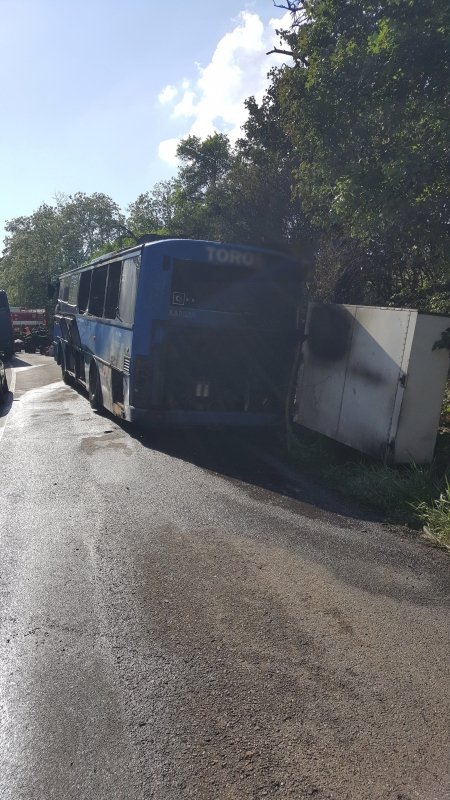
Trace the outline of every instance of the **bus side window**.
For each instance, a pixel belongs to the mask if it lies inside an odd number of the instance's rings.
[[[120,289],[119,306],[119,316],[121,321],[129,324],[133,324],[134,318],[136,295],[139,272],[139,258],[129,258],[123,261],[122,278]]]
[[[75,274],[70,277],[68,292],[67,302],[71,305],[76,306],[77,302],[78,290],[80,279],[80,274]]]
[[[93,269],[89,302],[88,313],[93,316],[102,317],[104,308],[106,285],[107,275],[108,269],[106,264]]]
[[[2,291],[0,291],[0,308],[3,309],[8,309],[9,307],[6,292]]]
[[[87,270],[81,273],[80,280],[78,295],[78,307],[79,313],[85,313],[88,306],[92,274],[92,270]]]
[[[61,278],[60,280],[59,291],[59,300],[64,302],[67,301],[68,297],[69,289],[69,280],[66,276],[66,278]]]
[[[110,264],[108,270],[108,277],[105,302],[104,317],[107,319],[115,319],[117,314],[119,303],[119,293],[122,270],[122,261],[118,261]]]

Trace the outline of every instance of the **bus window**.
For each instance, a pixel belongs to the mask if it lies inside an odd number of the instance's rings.
[[[68,291],[67,302],[71,305],[76,306],[77,302],[78,290],[80,279],[80,273],[70,276]]]
[[[109,265],[104,314],[104,317],[108,319],[115,319],[116,317],[119,303],[119,293],[122,270],[122,263],[120,260]]]
[[[81,273],[80,280],[79,290],[78,295],[78,309],[80,313],[85,313],[87,309],[88,305],[92,273],[92,270],[87,270]]]
[[[254,299],[254,293],[265,279],[261,273],[253,268],[234,265],[220,265],[178,259],[174,259],[172,278],[171,297],[171,305],[184,305],[204,310],[236,312],[251,312],[255,304]]]
[[[6,292],[2,291],[0,291],[0,309],[9,309],[9,306],[7,298]]]
[[[69,289],[69,278],[65,277],[67,278],[62,278],[60,279],[59,290],[59,297],[60,301],[67,301],[68,297]]]
[[[134,257],[124,260],[123,264],[119,303],[119,316],[121,321],[128,324],[133,324],[134,320],[135,303],[138,278],[139,258]]]
[[[106,285],[108,269],[107,264],[93,269],[90,295],[89,302],[88,313],[93,316],[102,317],[104,308]]]

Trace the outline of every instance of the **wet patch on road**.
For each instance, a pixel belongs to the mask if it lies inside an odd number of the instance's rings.
[[[80,445],[80,451],[87,455],[93,455],[98,452],[104,450],[110,450],[121,451],[127,455],[131,455],[131,449],[129,444],[124,437],[123,432],[119,429],[115,431],[105,431],[99,434],[82,438]]]
[[[67,400],[72,394],[70,388],[66,387],[61,387],[53,390],[48,396],[43,398],[42,402],[46,404],[58,404]]]

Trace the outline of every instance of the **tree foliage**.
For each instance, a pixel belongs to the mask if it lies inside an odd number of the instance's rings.
[[[0,262],[0,280],[16,303],[39,303],[49,275],[82,263],[97,253],[132,244],[143,234],[152,232],[220,241],[236,241],[271,247],[286,247],[303,257],[314,253],[314,267],[309,280],[315,298],[332,301],[407,305],[432,310],[448,310],[450,303],[449,233],[450,225],[449,91],[450,53],[450,8],[445,0],[282,0],[277,4],[291,11],[292,25],[285,34],[282,51],[293,56],[285,66],[272,72],[266,96],[258,103],[253,97],[247,100],[248,119],[234,148],[226,135],[218,132],[203,139],[190,135],[178,145],[179,170],[173,180],[160,182],[132,202],[125,217],[112,199],[100,193],[57,198],[54,206],[42,205],[34,214],[8,222],[4,256]]]
[[[175,206],[172,224],[174,232],[181,236],[205,239],[220,239],[222,218],[221,189],[222,183],[232,163],[233,158],[229,141],[226,135],[217,133],[207,137],[202,141],[198,136],[189,136],[180,142],[177,149],[177,155],[180,161],[180,167],[174,185],[174,194]]]
[[[280,70],[273,81],[283,116],[283,124],[300,163],[295,175],[295,189],[314,224],[327,233],[327,250],[334,239],[339,250],[344,239],[352,251],[359,250],[357,269],[364,270],[369,297],[385,303],[391,296],[412,297],[440,285],[444,288],[449,275],[449,122],[450,8],[445,0],[390,0],[340,3],[336,0],[312,0],[290,3],[294,23],[285,38],[293,54],[294,67]]]
[[[128,206],[127,226],[137,237],[147,233],[156,232],[167,233],[171,231],[175,209],[175,184],[173,180],[157,182],[151,191],[140,194],[136,200]]]
[[[46,299],[47,282],[55,275],[81,265],[94,253],[126,233],[125,219],[117,204],[104,194],[96,193],[90,196],[80,193],[70,196],[58,195],[54,207],[43,203],[31,216],[15,218],[7,223],[4,252],[0,262],[0,285],[7,290],[10,303],[28,306],[44,306]]]

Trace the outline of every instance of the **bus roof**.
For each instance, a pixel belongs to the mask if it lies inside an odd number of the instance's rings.
[[[219,242],[211,240],[200,240],[174,236],[149,234],[140,238],[146,240],[124,249],[110,252],[102,255],[97,258],[71,270],[59,274],[56,278],[58,278],[73,274],[99,264],[120,258],[126,255],[130,255],[140,253],[145,248],[164,243],[175,242],[179,243],[204,244],[225,247],[239,248],[244,250],[269,254],[289,260],[294,261],[299,261],[296,257],[291,254],[274,249],[255,245],[226,242]]]

